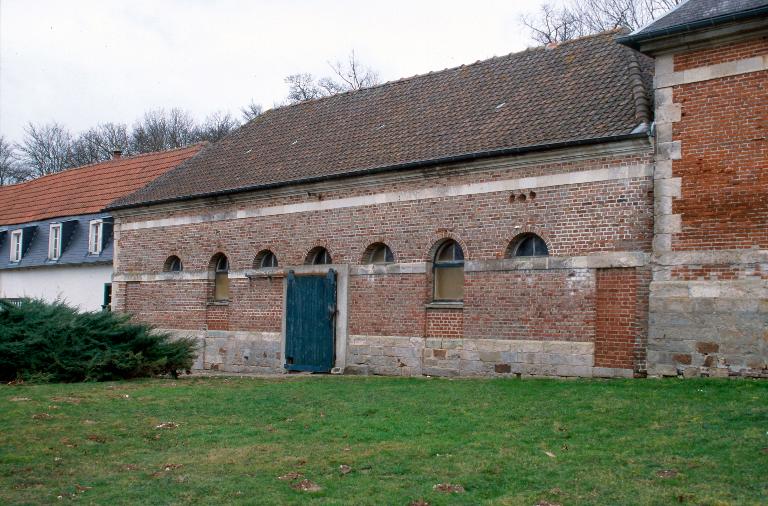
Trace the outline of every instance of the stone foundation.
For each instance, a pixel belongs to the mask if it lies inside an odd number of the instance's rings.
[[[284,373],[281,348],[281,334],[274,332],[217,331],[166,330],[177,337],[192,337],[197,340],[199,353],[193,365],[193,370],[204,370],[236,373],[259,374],[267,374]]]
[[[360,336],[350,336],[346,373],[357,374],[455,376],[499,376],[596,377],[633,377],[632,369],[621,369],[594,367],[594,343],[588,342],[439,338]]]
[[[648,345],[648,374],[652,376],[731,376],[768,377],[768,282],[757,280],[735,281],[675,281],[655,282],[651,283],[650,308],[650,329]]]

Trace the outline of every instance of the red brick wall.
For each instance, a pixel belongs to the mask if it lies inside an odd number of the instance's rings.
[[[206,270],[212,256],[220,250],[228,255],[232,269],[250,269],[258,251],[268,247],[276,253],[280,265],[304,264],[306,252],[319,243],[325,243],[336,263],[360,264],[364,251],[371,243],[383,240],[390,246],[399,262],[425,261],[435,241],[446,235],[455,235],[465,246],[467,259],[502,258],[509,243],[521,230],[532,229],[547,238],[551,255],[580,255],[598,251],[634,250],[649,251],[652,238],[652,182],[648,177],[625,181],[613,181],[538,189],[536,199],[511,202],[507,192],[360,207],[171,227],[121,231],[119,242],[120,272],[156,273],[161,271],[169,251],[176,251],[187,270]],[[231,205],[220,210],[235,208]]]
[[[647,293],[641,293],[647,285],[646,276],[632,268],[617,268],[613,269],[597,269],[595,343],[595,367],[634,369],[636,363],[644,360],[644,342],[641,338],[645,333],[644,315],[647,308]]]
[[[195,330],[204,329],[206,324],[206,305],[208,301],[208,283],[204,281],[158,281],[148,282],[112,283],[121,286],[123,295],[119,297],[125,301],[125,306],[119,309],[135,315],[141,320],[151,323],[161,328]]]
[[[510,192],[503,192],[292,214],[169,227],[120,231],[118,274],[159,274],[168,255],[179,255],[187,272],[205,272],[214,253],[225,252],[233,272],[252,268],[256,253],[267,248],[276,253],[280,266],[303,264],[307,252],[319,243],[328,248],[335,263],[361,264],[364,250],[373,242],[387,242],[399,263],[428,261],[435,242],[449,236],[461,242],[467,260],[501,259],[511,240],[521,232],[531,230],[545,237],[552,255],[573,256],[602,251],[650,251],[653,209],[652,179],[648,178],[536,188],[535,197],[526,189],[526,200],[510,199]],[[349,335],[423,336],[591,341],[594,337],[595,308],[594,273],[582,279],[568,271],[516,271],[487,273],[467,273],[465,280],[465,303],[463,309],[425,309],[431,298],[431,274],[349,276]],[[138,314],[141,319],[172,328],[227,328],[231,331],[281,332],[283,279],[230,279],[230,305],[210,306],[212,281],[185,282],[194,287],[185,297],[196,297],[192,313],[177,311],[180,286],[168,281],[144,283],[129,293],[127,310]],[[503,170],[496,169],[473,175],[447,175],[443,180],[426,176],[412,183],[384,184],[362,190],[323,194],[324,199],[350,196],[361,191],[371,193],[482,181],[483,174],[490,179],[506,178],[650,163],[651,151],[644,155],[625,155]],[[257,206],[228,201],[189,213],[209,214]],[[277,205],[317,198],[305,195],[260,201],[258,206]],[[174,214],[159,212],[139,219],[166,218]]]
[[[283,290],[283,278],[255,278],[251,279],[230,279],[230,324],[232,329],[263,332],[280,332],[282,328]]]
[[[768,54],[768,35],[751,40],[725,44],[712,48],[700,49],[674,55],[674,70],[679,71],[706,66]]]
[[[595,290],[594,271],[584,269],[570,270],[521,270],[502,272],[470,272],[465,279],[465,336],[473,338],[562,340],[567,341],[590,341],[594,340],[595,308]]]
[[[673,250],[759,248],[768,248],[768,134],[768,72],[764,71],[678,86],[673,91],[674,102],[682,105],[682,121],[673,124],[673,140],[681,142],[682,159],[673,162],[673,176],[682,178],[682,198],[673,201],[673,212],[682,215],[682,232],[673,236]]]
[[[225,304],[209,304],[207,308],[207,330],[230,330],[230,307]]]
[[[464,321],[464,313],[462,309],[438,309],[432,308],[427,310],[426,315],[426,337],[456,338],[460,338],[464,337],[463,327]]]
[[[349,282],[349,333],[353,335],[396,336],[423,336],[425,321],[425,305],[428,301],[428,283],[424,274],[352,276]]]

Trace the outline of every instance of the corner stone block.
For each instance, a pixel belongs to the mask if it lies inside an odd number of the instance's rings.
[[[657,146],[657,153],[656,157],[658,161],[665,160],[678,160],[682,158],[681,147],[680,141],[674,141],[672,142],[659,143]]]
[[[682,179],[679,177],[670,177],[672,178],[660,179],[656,179],[654,182],[654,194],[657,196],[666,196],[676,198],[681,198],[681,185]]]
[[[654,227],[654,231],[657,233],[665,233],[669,234],[680,233],[682,230],[682,226],[681,215],[677,214],[671,215],[658,215],[655,220]]]

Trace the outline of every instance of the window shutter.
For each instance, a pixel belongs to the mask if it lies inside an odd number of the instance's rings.
[[[102,225],[101,242],[100,249],[103,251],[110,243],[112,239],[113,225],[113,221],[103,221]]]
[[[74,234],[77,229],[79,223],[78,220],[69,220],[61,222],[61,240],[60,257],[66,250],[68,245]]]
[[[38,228],[35,224],[31,226],[27,226],[22,228],[22,243],[21,254],[22,258],[23,258],[31,244],[36,234]]]

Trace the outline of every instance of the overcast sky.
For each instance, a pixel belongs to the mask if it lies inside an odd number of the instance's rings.
[[[284,0],[113,0],[85,1],[0,0],[0,133],[9,140],[20,141],[25,124],[59,121],[76,133],[97,124],[110,121],[132,124],[146,109],[179,107],[190,111],[199,121],[216,110],[235,112],[252,100],[268,108],[286,97],[285,75],[309,71],[317,76],[331,75],[327,62],[344,58],[353,47],[362,61],[378,71],[383,82],[521,50],[532,44],[519,23],[520,14],[535,10],[540,0],[409,1],[389,0],[383,2]]]

